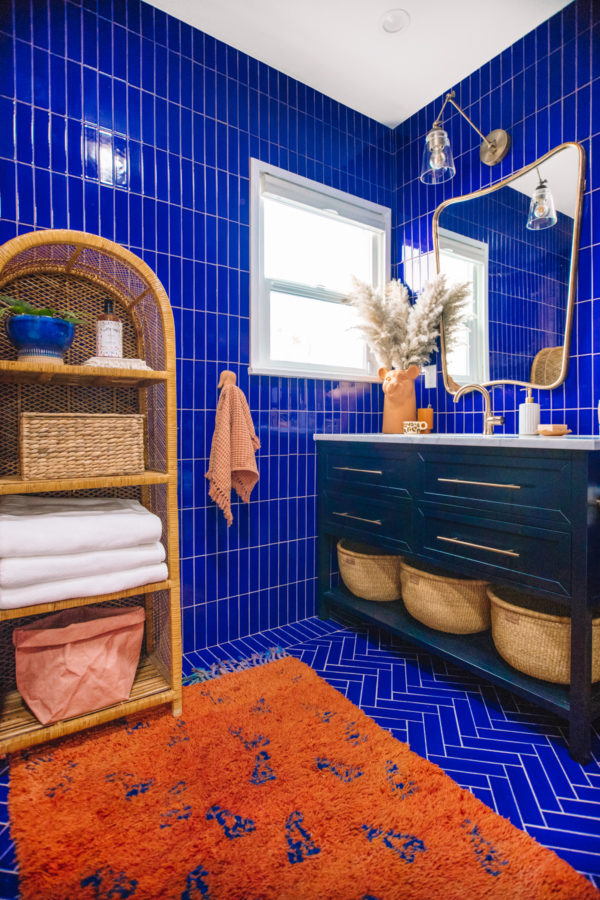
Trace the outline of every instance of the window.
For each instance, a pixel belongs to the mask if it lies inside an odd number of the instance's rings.
[[[446,349],[447,370],[455,382],[459,384],[475,383],[482,384],[489,381],[488,292],[488,244],[439,227],[440,270],[447,276],[449,283],[470,283],[472,287],[470,296],[467,300],[468,320],[463,327],[454,347]]]
[[[357,323],[355,310],[342,302],[352,288],[352,275],[382,291],[389,271],[390,210],[253,159],[251,163],[251,230],[252,252],[251,315],[251,373],[376,381],[376,364],[359,332],[354,327]]]

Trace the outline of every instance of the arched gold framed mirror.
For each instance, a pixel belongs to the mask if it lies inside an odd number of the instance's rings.
[[[584,186],[585,154],[579,143],[567,142],[551,150],[541,158],[494,185],[463,196],[447,200],[436,209],[433,219],[433,238],[437,271],[447,274],[449,281],[472,283],[469,320],[458,334],[450,336],[441,329],[442,365],[445,389],[454,394],[460,385],[474,382],[488,386],[508,384],[549,390],[562,384],[567,374],[573,318]]]

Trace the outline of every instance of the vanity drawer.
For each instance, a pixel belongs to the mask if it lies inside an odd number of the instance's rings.
[[[421,552],[430,558],[435,558],[442,566],[450,561],[468,563],[470,570],[481,568],[481,576],[491,581],[495,579],[536,588],[565,596],[571,593],[571,533],[544,529],[528,525],[460,514],[452,510],[419,506],[417,518],[418,544]]]
[[[535,454],[511,457],[504,454],[497,460],[490,458],[492,451],[483,453],[463,452],[457,460],[457,453],[435,452],[424,455],[421,470],[420,497],[425,500],[499,513],[512,519],[536,521],[551,527],[566,527],[572,520],[573,501],[571,491],[572,467],[570,457],[545,458]]]
[[[409,497],[413,494],[414,480],[415,454],[396,445],[392,448],[382,448],[378,453],[368,448],[363,449],[355,444],[349,449],[328,449],[322,460],[322,482],[327,490],[359,491],[378,494],[383,499],[391,493],[396,497]]]
[[[412,504],[410,500],[398,500],[392,503],[373,502],[373,499],[359,496],[351,493],[336,492],[335,494],[326,493],[320,497],[320,512],[325,525],[341,536],[346,535],[361,539],[368,543],[370,538],[374,537],[393,545],[396,550],[412,551]]]

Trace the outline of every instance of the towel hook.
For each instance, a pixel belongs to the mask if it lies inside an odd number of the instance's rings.
[[[220,389],[227,384],[236,384],[236,375],[233,371],[227,370],[223,370],[220,375],[219,382],[217,388]]]

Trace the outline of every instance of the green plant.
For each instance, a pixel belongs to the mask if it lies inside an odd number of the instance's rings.
[[[0,318],[7,314],[18,315],[44,316],[63,320],[72,324],[81,324],[86,320],[80,315],[68,310],[58,310],[51,308],[37,308],[25,301],[4,295],[0,295],[0,303],[4,308],[0,308]]]

